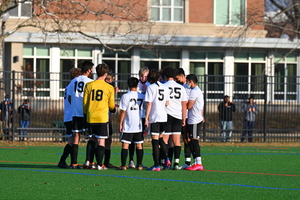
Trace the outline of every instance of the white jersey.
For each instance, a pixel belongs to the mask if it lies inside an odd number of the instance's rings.
[[[188,86],[185,82],[183,85],[184,89],[185,88],[187,96],[187,100],[189,98],[190,92],[191,90],[189,86],[188,88]],[[188,108],[186,114],[186,120],[188,117]]]
[[[69,91],[70,85],[70,84],[65,88],[64,95],[64,122],[67,122],[72,121],[72,108],[70,103],[69,100],[67,93],[68,89]]]
[[[145,100],[147,102],[151,102],[152,104],[152,106],[149,117],[150,117],[149,122],[149,123],[162,122],[166,122],[167,120],[166,101],[170,100],[169,99],[169,95],[168,88],[165,87],[163,83],[157,82],[158,83],[154,83],[148,86],[146,91]]]
[[[126,111],[125,117],[123,123],[123,127],[122,132],[127,133],[135,133],[142,132],[142,122],[141,117],[142,113],[142,109],[144,102],[145,95],[139,92],[135,91],[131,91],[127,93],[123,95],[122,95],[119,108],[122,110]]]
[[[197,124],[201,122],[203,120],[202,113],[204,105],[203,95],[201,89],[197,86],[192,89],[191,90],[189,98],[189,100],[193,100],[195,101],[191,109],[189,110],[188,115],[188,124]]]
[[[144,84],[139,81],[138,88],[138,92],[142,93],[143,94],[147,93],[146,92],[147,87],[151,84],[148,82],[144,83]],[[145,118],[145,112],[146,112],[144,108],[142,108],[142,118]]]
[[[67,92],[68,96],[71,96],[71,104],[73,109],[72,110],[72,116],[75,117],[82,117],[84,116],[83,111],[83,96],[84,90],[86,83],[93,81],[93,80],[84,75],[80,75],[72,80],[70,84],[70,87]]]
[[[167,108],[167,113],[175,118],[180,119],[182,119],[182,105],[181,103],[188,100],[186,92],[186,89],[181,85],[177,83],[173,80],[168,80],[164,85],[169,88],[169,93],[170,99],[169,104]]]

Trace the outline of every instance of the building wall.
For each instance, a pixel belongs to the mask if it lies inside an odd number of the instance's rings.
[[[189,0],[189,22],[192,23],[213,23],[213,0]]]

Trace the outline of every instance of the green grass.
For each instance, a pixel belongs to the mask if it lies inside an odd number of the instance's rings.
[[[126,199],[299,199],[300,192],[299,147],[277,147],[258,147],[201,147],[205,171],[168,170],[159,172],[133,170],[121,171],[110,169],[106,171],[61,169],[57,168],[57,164],[64,147],[50,146],[0,146],[0,189],[1,193],[0,199]],[[116,165],[120,164],[120,147],[112,147],[112,154],[111,163]],[[152,165],[151,147],[145,147],[144,165],[148,166]],[[79,152],[78,162],[83,163],[85,156],[85,148],[82,143]],[[181,155],[181,165],[185,156]]]

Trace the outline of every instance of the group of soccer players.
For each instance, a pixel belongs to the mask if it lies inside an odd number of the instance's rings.
[[[203,170],[200,151],[199,140],[199,135],[203,121],[204,123],[203,110],[203,95],[198,85],[197,76],[190,74],[186,78],[183,69],[175,69],[171,67],[164,68],[161,72],[144,67],[139,72],[140,79],[132,77],[127,80],[128,90],[121,98],[119,108],[120,112],[119,129],[121,134],[120,139],[122,143],[121,156],[121,166],[116,169],[121,170],[127,170],[126,161],[129,153],[130,161],[128,167],[136,168],[138,170],[142,170],[146,167],[142,164],[144,155],[143,146],[145,128],[149,130],[152,140],[152,151],[154,165],[146,170],[156,171],[173,168],[173,170],[184,169],[194,171],[199,171]],[[109,67],[105,64],[100,64],[96,67],[97,79],[93,81],[90,77],[92,73],[94,64],[89,61],[84,61],[81,66],[81,71],[77,68],[73,68],[70,72],[72,80],[65,90],[64,111],[64,121],[67,129],[67,133],[69,140],[64,149],[64,151],[58,164],[59,168],[71,168],[76,169],[81,168],[77,161],[78,149],[78,145],[82,131],[87,131],[89,138],[86,149],[86,159],[82,167],[87,168],[102,170],[115,167],[109,163],[111,138],[112,131],[109,117],[109,113],[113,113],[117,110],[114,101],[116,91],[112,85],[110,85],[106,79],[109,74]],[[185,164],[181,166],[179,165],[181,150],[181,135],[184,142]],[[71,165],[66,165],[66,160],[69,154],[71,158]],[[134,148],[136,148],[136,166],[133,161]],[[194,159],[194,164],[191,166],[191,154]],[[107,157],[103,163],[103,156]]]

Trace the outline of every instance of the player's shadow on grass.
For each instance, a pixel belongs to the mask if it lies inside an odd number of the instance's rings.
[[[32,164],[16,163],[18,164],[14,163],[0,163],[0,168],[9,168],[26,169],[60,169],[56,166],[58,165],[51,165],[43,164],[45,165],[37,164]]]

